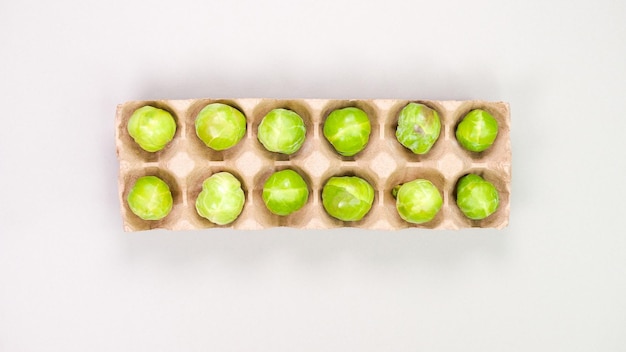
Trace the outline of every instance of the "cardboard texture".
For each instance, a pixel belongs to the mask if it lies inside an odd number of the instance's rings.
[[[364,100],[296,99],[192,99],[183,100],[130,101],[118,106],[116,117],[116,144],[119,163],[119,198],[125,231],[139,231],[160,228],[174,230],[206,229],[213,228],[258,229],[284,226],[302,229],[322,229],[344,227],[386,230],[410,228],[439,229],[457,229],[474,227],[491,228],[503,228],[508,225],[510,206],[511,159],[509,104],[503,102],[469,101],[399,100],[382,99]],[[219,171],[229,171],[241,180],[246,197],[243,213],[233,223],[223,226],[216,225],[198,215],[194,206],[204,179]],[[330,176],[357,175],[367,180],[375,188],[375,198],[371,211],[359,222],[344,222],[333,218],[326,213],[321,203],[321,189]],[[220,152],[209,149],[195,134],[195,117],[203,107],[214,102],[224,103],[239,109],[247,118],[246,136],[233,148]],[[333,109],[354,106],[365,111],[370,118],[372,129],[369,143],[363,151],[352,157],[343,157],[336,153],[322,133],[324,120]],[[442,125],[440,138],[426,155],[415,155],[396,140],[395,131],[399,112],[409,101],[425,104],[439,113]],[[267,151],[256,138],[257,128],[264,115],[275,108],[286,108],[297,112],[304,120],[307,128],[306,141],[299,151],[290,156]],[[424,177],[437,186],[443,195],[444,204],[437,216],[430,222],[417,225],[402,220],[398,214],[391,191],[395,185]],[[300,173],[308,183],[310,192],[307,204],[300,210],[288,216],[283,217],[269,213],[261,197],[264,182],[273,172],[290,167]],[[146,152],[136,144],[127,132],[127,123],[134,110],[148,105],[169,111],[177,122],[177,129],[174,139],[161,151],[154,153]],[[131,212],[126,201],[127,195],[137,178],[153,174],[167,182],[172,192],[174,205],[170,214],[160,221],[143,221]],[[497,211],[485,219],[476,221],[466,218],[457,207],[455,199],[455,186],[458,179],[467,173],[477,173],[494,184],[500,195],[500,205]],[[464,150],[455,139],[455,127],[466,114],[476,108],[486,109],[497,119],[499,126],[498,136],[493,146],[482,153],[475,153]]]

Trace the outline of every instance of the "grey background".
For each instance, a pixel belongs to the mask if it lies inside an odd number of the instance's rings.
[[[65,1],[0,1],[0,95],[2,99],[0,151],[0,351],[542,351],[624,351],[626,344],[626,240],[624,229],[626,98],[626,3],[618,1],[386,1],[374,4],[362,1],[124,1]],[[510,227],[504,230],[374,232],[349,229],[330,231],[269,230],[256,232],[216,231],[123,233],[117,198],[117,163],[114,147],[114,107],[125,100],[196,97],[397,98],[505,100],[512,108],[513,181]]]

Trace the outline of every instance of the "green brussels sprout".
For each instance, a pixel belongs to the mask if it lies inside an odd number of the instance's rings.
[[[343,177],[331,177],[324,186],[322,192],[322,202],[325,209],[328,214],[337,219],[344,221],[356,221],[360,220],[370,211],[374,198],[374,189],[368,182],[361,178],[354,176],[345,176]]]
[[[258,139],[268,151],[286,154],[292,154],[298,151],[304,143],[306,132],[306,128],[303,120],[298,114],[293,111],[281,108],[270,111],[262,120],[258,128]]]
[[[460,179],[457,184],[456,191],[457,204],[459,208],[469,219],[476,220],[480,220],[485,218],[494,213],[497,209],[499,205],[499,195],[497,190],[493,184],[479,176],[475,174],[468,174]]]
[[[329,114],[324,123],[323,129],[323,133],[325,137],[339,154],[343,156],[352,156],[363,150],[367,146],[371,131],[371,127],[369,119],[366,113],[361,109],[354,107],[348,107],[335,110]]]
[[[139,178],[132,187],[127,197],[128,206],[134,214],[144,220],[160,220],[169,214],[173,205],[173,199],[168,184],[156,176],[145,176]]]
[[[262,197],[266,206],[272,213],[283,216],[288,215],[302,208],[308,200],[309,191],[306,183],[302,177],[296,172],[289,169],[285,169],[274,173],[268,178],[263,187]]]
[[[233,222],[242,212],[245,201],[244,191],[242,190],[240,181],[234,176],[227,172],[219,172],[207,178],[202,185],[202,190],[198,196],[196,202],[196,209],[199,215],[218,225],[224,225]]]
[[[431,149],[438,139],[441,131],[441,123],[437,111],[430,108],[425,105],[416,103],[410,103],[399,112],[398,125],[396,131],[396,138],[402,145],[410,150],[415,154],[425,154]]]
[[[467,150],[475,152],[481,152],[489,148],[494,142],[498,133],[498,124],[496,119],[487,111],[479,109],[476,109],[469,112],[458,125],[456,131],[456,137],[459,143]]]
[[[397,186],[391,191],[396,200],[396,208],[401,218],[410,223],[421,224],[432,220],[440,210],[443,204],[443,200],[439,190],[430,181],[423,179],[417,179]]]
[[[214,150],[219,151],[228,149],[236,145],[243,137],[246,131],[246,118],[240,111],[235,108],[225,104],[219,103],[212,103],[203,108],[198,114],[195,121],[195,127],[197,136],[203,141],[206,146]]]
[[[141,148],[149,152],[155,152],[164,148],[174,137],[176,130],[176,123],[173,117],[168,111],[149,106],[144,106],[134,111],[128,122],[127,129],[129,134]]]

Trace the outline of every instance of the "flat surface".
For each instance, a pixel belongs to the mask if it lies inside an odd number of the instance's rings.
[[[626,347],[626,237],[624,227],[626,124],[622,109],[626,98],[626,4],[618,1],[527,1],[383,2],[372,6],[362,1],[232,1],[206,2],[184,0],[175,2],[0,1],[0,94],[3,103],[0,136],[0,180],[3,186],[0,201],[0,351],[540,351],[623,351]],[[349,229],[326,231],[269,230],[257,232],[215,231],[123,233],[117,198],[117,162],[115,157],[114,120],[116,104],[130,99],[229,97],[455,99],[505,100],[511,103],[513,171],[510,226],[504,230],[378,232]]]

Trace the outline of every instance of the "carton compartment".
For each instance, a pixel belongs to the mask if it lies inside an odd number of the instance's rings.
[[[125,105],[119,113],[120,122],[117,127],[117,134],[120,141],[124,147],[124,151],[128,154],[125,156],[137,162],[155,162],[168,157],[179,148],[178,144],[183,130],[183,126],[175,109],[162,101],[147,101],[145,102],[135,102]],[[156,152],[149,152],[141,148],[130,135],[127,128],[128,122],[135,110],[145,106],[150,106],[167,111],[172,115],[176,123],[176,131],[173,139],[162,149]]]
[[[351,166],[340,165],[337,169],[328,170],[322,178],[321,186],[317,189],[320,211],[323,221],[331,227],[347,227],[370,228],[382,216],[381,200],[380,195],[382,186],[374,174],[370,170],[355,168]],[[335,218],[327,213],[323,206],[322,195],[323,187],[330,178],[335,176],[339,177],[344,176],[356,176],[361,178],[368,182],[374,189],[374,199],[370,210],[360,221],[343,221]]]
[[[398,170],[390,176],[383,191],[383,204],[388,221],[396,228],[426,228],[430,229],[438,227],[442,222],[445,217],[445,210],[448,205],[445,190],[445,178],[438,170],[424,167],[407,167]],[[396,207],[396,199],[392,196],[392,191],[395,186],[412,181],[417,179],[426,179],[435,185],[440,192],[443,202],[441,210],[438,213],[431,221],[425,223],[419,224],[410,223],[401,218]]]
[[[445,129],[447,117],[447,111],[441,106],[433,102],[417,100],[411,101],[398,101],[388,110],[384,125],[384,137],[392,153],[409,162],[422,162],[428,160],[434,160],[440,158],[443,153],[445,153],[447,135]],[[398,124],[399,114],[403,108],[410,103],[417,103],[425,105],[438,113],[441,124],[441,131],[438,139],[429,151],[425,154],[415,154],[409,149],[403,146],[396,138],[396,132]]]
[[[453,123],[448,125],[448,133],[450,137],[450,145],[455,147],[460,153],[477,162],[480,162],[498,157],[502,153],[506,151],[505,145],[509,139],[510,127],[508,119],[509,114],[508,109],[500,104],[493,104],[482,102],[470,101],[468,102],[463,102],[455,111],[452,118]],[[498,123],[498,134],[492,146],[486,150],[481,152],[476,152],[468,151],[460,145],[456,138],[456,129],[458,125],[469,112],[476,109],[481,109],[487,111],[495,118]]]
[[[503,172],[490,169],[474,167],[466,170],[458,174],[450,184],[448,191],[448,202],[455,221],[459,227],[487,227],[504,228],[508,223],[508,218],[510,199],[510,186],[505,182],[506,176]],[[456,201],[456,186],[460,178],[470,173],[477,174],[494,185],[499,193],[499,205],[497,210],[492,214],[486,218],[481,220],[473,220],[466,217],[457,206]]]
[[[376,106],[369,102],[361,100],[331,100],[323,107],[320,114],[321,118],[318,128],[319,144],[320,148],[325,150],[325,154],[338,159],[342,161],[347,162],[362,160],[368,160],[376,151],[376,145],[380,139],[380,125],[379,112]],[[355,107],[364,111],[367,115],[370,121],[371,131],[368,143],[364,149],[355,155],[351,156],[343,156],[337,152],[329,141],[325,138],[323,131],[325,121],[329,114],[338,109],[346,108],[347,107]]]
[[[193,103],[188,109],[185,114],[185,118],[186,132],[185,137],[189,153],[200,160],[213,161],[222,161],[235,158],[246,149],[245,143],[250,133],[251,122],[250,117],[250,113],[245,112],[236,101],[228,99],[201,99]],[[212,149],[205,145],[203,141],[197,136],[195,126],[196,117],[203,108],[212,103],[221,103],[232,107],[242,112],[246,119],[246,133],[242,139],[234,146],[226,150],[218,151]]]
[[[158,228],[172,228],[177,221],[182,216],[183,212],[184,195],[175,177],[169,172],[157,167],[144,167],[146,168],[135,169],[130,171],[123,176],[121,193],[122,213],[126,220],[126,228],[136,231],[146,230]],[[168,184],[172,195],[173,201],[172,209],[168,215],[160,220],[143,220],[133,213],[128,205],[127,198],[130,191],[138,179],[144,176],[154,176],[158,177]]]
[[[255,217],[260,224],[266,227],[275,227],[279,226],[296,227],[302,227],[315,216],[314,204],[314,191],[312,187],[312,182],[309,176],[300,168],[296,166],[288,166],[274,166],[264,169],[255,175],[252,183],[254,186],[251,193],[251,201],[254,205],[256,214]],[[285,216],[276,215],[267,209],[262,197],[263,191],[263,187],[268,178],[275,172],[284,170],[290,169],[300,174],[308,186],[309,195],[307,201],[303,207],[297,211]]]
[[[254,148],[264,159],[278,161],[287,161],[305,158],[314,150],[315,141],[313,137],[314,133],[315,125],[313,121],[311,108],[307,104],[302,101],[296,100],[286,100],[262,99],[254,109],[250,118],[251,124],[251,133],[249,137],[254,143]],[[290,155],[268,151],[258,139],[258,127],[265,116],[271,111],[279,108],[290,110],[296,113],[302,118],[306,128],[306,135],[304,143],[298,151]]]
[[[248,186],[244,179],[239,171],[233,168],[222,166],[205,167],[207,166],[194,169],[186,179],[187,190],[186,194],[188,202],[187,216],[192,224],[196,228],[227,228],[236,226],[241,220],[249,205],[249,197]],[[229,224],[223,225],[218,225],[199,215],[195,206],[197,198],[201,191],[203,182],[210,176],[220,172],[229,172],[240,181],[244,192],[245,200],[244,206],[241,214],[236,220]]]

